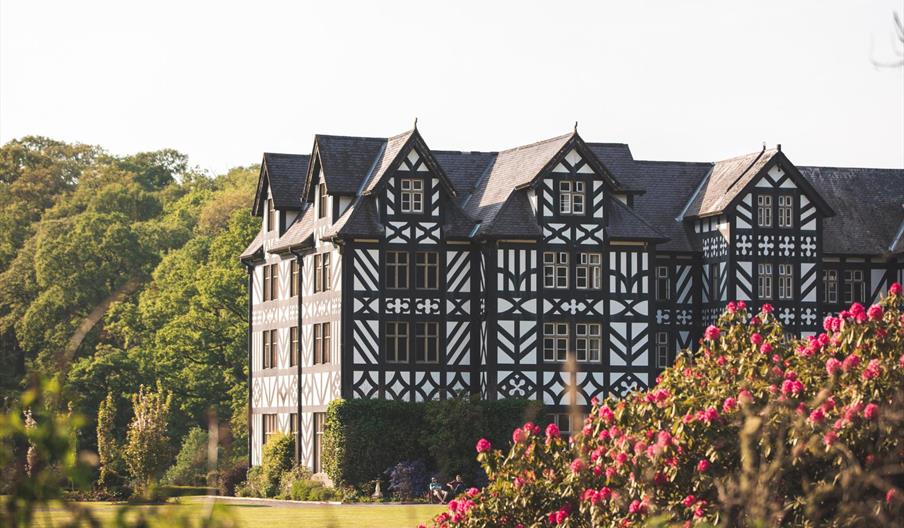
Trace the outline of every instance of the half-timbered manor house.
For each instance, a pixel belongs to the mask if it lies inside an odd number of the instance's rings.
[[[626,144],[585,142],[576,132],[499,152],[432,151],[416,129],[388,138],[316,136],[310,155],[265,153],[252,212],[263,219],[260,232],[241,257],[248,269],[251,457],[257,465],[268,434],[279,430],[296,433],[299,461],[320,472],[320,441],[327,404],[337,398],[381,398],[414,401],[447,398],[465,391],[490,399],[515,397],[541,399],[553,413],[566,409],[569,378],[577,385],[576,403],[585,406],[595,394],[619,394],[648,386],[679,350],[690,346],[729,300],[744,300],[754,308],[768,301],[790,333],[816,332],[824,315],[854,301],[869,302],[901,276],[904,245],[904,170],[795,166],[779,146],[716,162],[636,161]],[[577,369],[565,372],[562,366],[573,359]],[[568,431],[567,414],[556,416]]]

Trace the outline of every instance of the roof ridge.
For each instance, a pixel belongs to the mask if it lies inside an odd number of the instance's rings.
[[[330,138],[353,139],[362,139],[380,141],[384,141],[389,138],[382,137],[362,136],[347,135],[327,134],[315,133],[315,138],[325,137]]]
[[[715,162],[697,161],[683,161],[677,160],[673,161],[669,160],[639,160],[635,159],[634,162],[639,163],[671,164],[676,165],[676,164],[685,165],[714,165]]]
[[[900,168],[884,168],[862,167],[849,167],[827,166],[797,165],[799,166],[795,166],[799,169],[815,169],[838,170],[860,170],[881,171],[885,171],[900,172],[904,175],[904,167]]]
[[[732,157],[713,161],[712,163],[720,163],[733,161],[741,159],[747,157],[755,155],[757,156],[756,160],[757,159],[767,152],[776,153],[781,151],[775,148],[764,148],[758,151],[750,152]]]
[[[269,156],[273,155],[280,156],[289,156],[304,157],[308,157],[312,154],[298,154],[292,153],[270,152],[263,152],[264,156]]]
[[[507,153],[512,152],[541,145],[547,143],[565,138],[569,138],[575,134],[574,132],[569,132],[569,133],[554,137],[515,147],[498,151],[497,154]]]

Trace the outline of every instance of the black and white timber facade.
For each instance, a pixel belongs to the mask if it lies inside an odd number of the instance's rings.
[[[805,335],[818,331],[823,316],[856,301],[868,304],[904,273],[904,170],[795,166],[778,146],[719,162],[697,163],[635,160],[626,144],[586,143],[576,132],[501,152],[432,151],[416,129],[387,139],[317,135],[310,155],[264,154],[252,213],[262,218],[261,231],[240,258],[248,269],[251,463],[259,464],[266,435],[276,431],[295,432],[299,461],[320,472],[320,441],[327,404],[337,398],[379,398],[414,401],[449,398],[464,392],[492,399],[517,397],[542,400],[552,413],[563,412],[573,396],[579,405],[588,405],[592,396],[648,387],[679,350],[692,346],[729,300],[743,300],[754,309],[768,301],[791,333]],[[578,392],[570,397],[565,389],[573,379]]]

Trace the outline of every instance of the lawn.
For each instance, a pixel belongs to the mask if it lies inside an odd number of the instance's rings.
[[[308,528],[328,527],[335,528],[380,528],[415,527],[420,523],[424,523],[443,510],[444,506],[430,505],[397,505],[363,504],[330,505],[277,502],[266,502],[217,504],[212,513],[210,505],[200,498],[184,498],[181,502],[152,506],[130,506],[107,502],[84,502],[75,504],[88,510],[105,526],[117,526],[116,518],[124,514],[127,520],[134,521],[140,516],[146,516],[153,527],[187,526],[196,527],[207,526],[208,515],[223,522],[224,526],[279,528],[279,527]],[[38,527],[61,526],[74,518],[62,504],[56,504],[47,510],[38,512],[34,525]]]

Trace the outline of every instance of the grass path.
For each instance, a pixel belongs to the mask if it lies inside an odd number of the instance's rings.
[[[149,506],[127,506],[119,503],[101,502],[85,502],[76,504],[87,509],[105,526],[117,526],[116,519],[124,514],[126,519],[134,522],[140,516],[148,517],[153,527],[190,526],[195,527],[205,526],[209,516],[222,521],[228,526],[251,528],[323,528],[414,528],[420,523],[424,523],[443,510],[444,506],[424,505],[345,504],[341,505],[292,503],[281,501],[226,501],[218,503],[211,514],[210,504],[199,498],[185,498],[179,503]],[[34,526],[45,528],[62,525],[74,517],[62,504],[57,504],[45,511],[39,511],[34,520]]]

